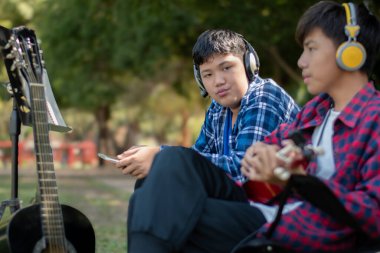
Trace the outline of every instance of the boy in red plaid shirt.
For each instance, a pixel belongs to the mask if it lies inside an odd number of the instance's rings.
[[[300,19],[296,33],[296,38],[303,47],[303,51],[298,61],[308,91],[316,96],[304,106],[293,123],[284,125],[265,138],[264,142],[255,143],[247,151],[242,162],[242,173],[252,181],[282,186],[287,181],[275,174],[279,167],[283,167],[294,173],[309,174],[319,177],[332,191],[361,227],[369,239],[380,239],[380,94],[369,79],[380,45],[380,25],[378,19],[370,13],[364,5],[357,6],[351,3],[340,4],[323,0],[309,8]],[[271,239],[298,252],[335,252],[350,249],[364,243],[359,240],[358,232],[332,218],[306,201],[294,198],[285,207],[285,211]],[[310,161],[305,168],[301,166],[294,168],[280,159],[276,155],[293,130],[300,130],[309,144],[323,147],[326,153]],[[257,237],[262,236],[273,220],[276,206],[256,202],[252,204],[260,209],[268,222],[257,232]],[[292,154],[296,159],[300,159],[300,155],[296,152]]]

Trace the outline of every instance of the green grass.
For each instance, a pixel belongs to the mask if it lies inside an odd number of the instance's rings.
[[[114,180],[128,180],[119,175],[111,175],[109,179],[104,175],[99,175],[88,172],[82,175],[79,171],[73,174],[65,174],[57,173],[57,180],[60,203],[68,205],[80,211],[85,214],[92,224],[95,231],[96,241],[96,253],[113,253],[126,252],[126,223],[128,200],[131,194],[123,188],[110,184]],[[19,180],[19,199],[21,199],[23,207],[30,205],[31,201],[35,197],[37,180],[33,172],[25,174],[21,174]],[[7,200],[10,198],[10,176],[4,173],[0,177],[0,201]],[[10,215],[8,210],[4,215],[3,220],[5,220],[5,216]]]

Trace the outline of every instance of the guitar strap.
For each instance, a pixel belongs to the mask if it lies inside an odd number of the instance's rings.
[[[266,234],[266,238],[270,239],[281,218],[283,208],[286,203],[288,198],[293,192],[297,192],[300,196],[314,206],[328,214],[338,222],[342,224],[345,224],[352,228],[359,233],[360,236],[367,236],[358,223],[348,212],[343,205],[325,183],[315,176],[307,175],[299,175],[293,174],[290,178],[279,200],[279,208],[274,221],[271,225]],[[318,194],[314,193],[318,192]]]

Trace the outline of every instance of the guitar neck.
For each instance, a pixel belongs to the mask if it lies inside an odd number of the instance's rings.
[[[34,138],[37,164],[38,186],[41,199],[41,209],[42,229],[45,237],[48,241],[48,243],[56,244],[55,240],[61,241],[64,237],[64,226],[61,208],[58,197],[58,190],[55,176],[53,155],[51,145],[50,147],[48,118],[46,105],[44,85],[37,83],[30,83],[31,97]]]

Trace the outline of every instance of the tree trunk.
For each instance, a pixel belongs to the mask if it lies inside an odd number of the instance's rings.
[[[273,58],[278,64],[291,78],[299,83],[302,82],[302,79],[298,72],[294,71],[289,65],[281,56],[278,51],[277,47],[273,46],[272,46],[267,49],[270,54]]]
[[[186,109],[184,110],[183,110],[181,114],[182,116],[182,121],[181,128],[182,136],[180,144],[181,146],[188,147],[192,145],[191,138],[191,133],[187,125],[190,117],[189,114],[189,113]]]
[[[99,152],[107,154],[112,154],[112,151],[110,135],[108,127],[108,121],[110,118],[110,109],[108,105],[106,105],[99,107],[95,112],[95,117],[98,127],[98,144],[97,142],[98,152]],[[99,158],[99,165],[101,169],[104,165],[104,160]]]

